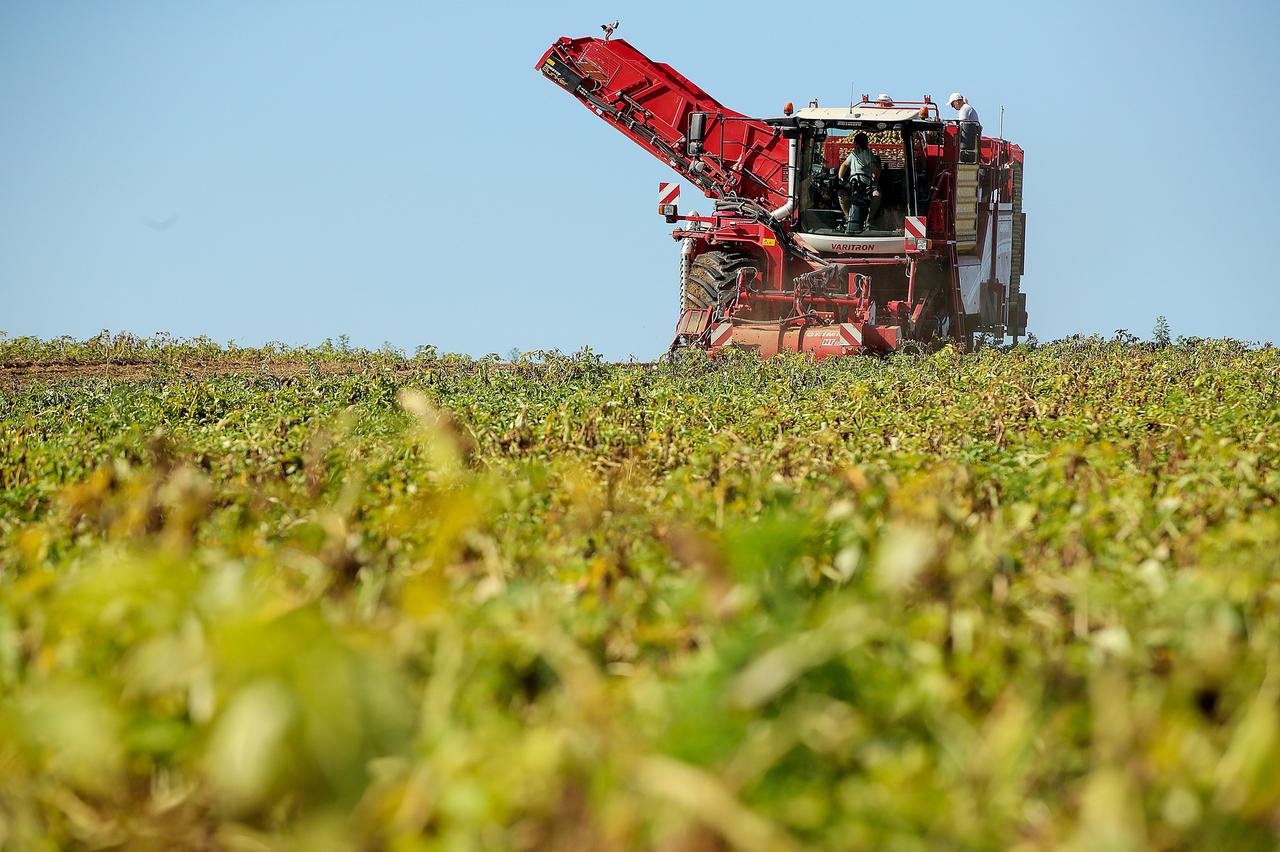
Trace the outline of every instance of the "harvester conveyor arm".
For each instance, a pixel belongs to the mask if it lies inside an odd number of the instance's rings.
[[[713,198],[741,198],[753,201],[767,210],[782,205],[787,199],[788,140],[783,138],[779,129],[763,121],[751,119],[724,106],[666,64],[654,62],[621,39],[561,38],[544,54],[536,67],[547,77],[574,95],[581,103]],[[704,113],[702,139],[690,147],[687,136],[690,115]]]

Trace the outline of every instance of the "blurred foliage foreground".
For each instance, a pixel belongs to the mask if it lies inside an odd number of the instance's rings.
[[[590,356],[541,356],[507,365],[453,358],[371,359],[346,375],[184,377],[179,370],[134,382],[85,381],[29,383],[0,398],[0,848],[439,849],[1273,849],[1280,840],[1280,352],[1201,340],[1170,346],[1079,340],[1037,348],[833,362],[686,359],[671,365],[607,365]]]

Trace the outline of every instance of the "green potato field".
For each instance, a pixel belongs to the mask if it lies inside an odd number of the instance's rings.
[[[102,337],[86,343],[0,337],[0,849],[454,850],[1277,849],[1280,830],[1280,350],[1225,341],[1184,340],[1170,346],[1093,338],[1003,350],[838,360],[679,357],[673,364],[607,364],[589,353],[480,359],[327,346],[305,350]]]

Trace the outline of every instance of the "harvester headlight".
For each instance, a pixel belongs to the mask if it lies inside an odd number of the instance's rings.
[[[658,211],[662,216],[673,217],[677,215],[677,205],[671,204],[666,204],[664,205],[659,205]]]
[[[924,238],[920,238],[916,240],[916,249],[922,251],[927,250],[929,246],[929,241]]]

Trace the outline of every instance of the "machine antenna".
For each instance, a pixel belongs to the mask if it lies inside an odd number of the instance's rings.
[[[851,81],[850,92],[850,103],[849,110],[851,114],[853,111],[855,100],[854,102],[855,94],[855,83]]]

